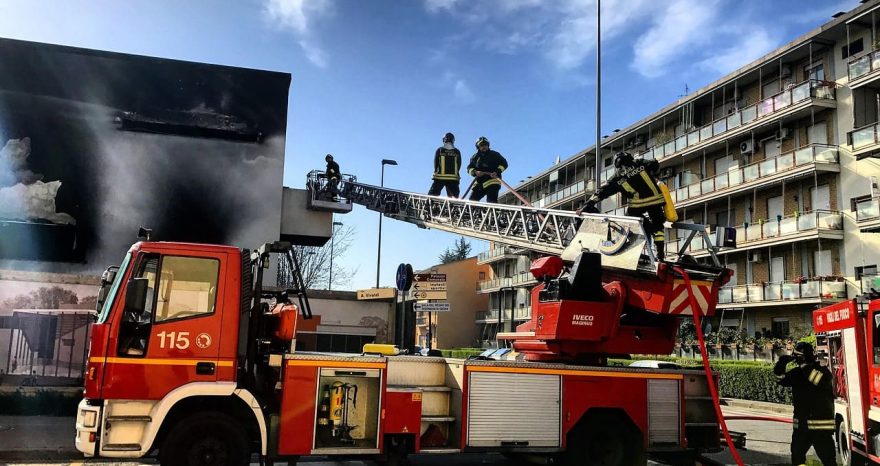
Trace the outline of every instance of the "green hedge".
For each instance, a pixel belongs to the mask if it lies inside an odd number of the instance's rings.
[[[480,348],[458,348],[454,349],[446,349],[440,350],[443,356],[444,357],[449,358],[466,359],[470,356],[476,356],[486,351],[486,349]]]
[[[0,413],[7,415],[39,415],[62,416],[76,416],[78,404],[82,398],[82,389],[77,389],[16,388],[18,389],[5,389],[0,392]]]

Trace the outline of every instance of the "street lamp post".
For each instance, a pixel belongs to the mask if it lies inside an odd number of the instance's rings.
[[[332,283],[333,261],[334,253],[335,231],[335,226],[343,226],[343,223],[334,221],[331,226],[331,248],[329,269],[328,290],[332,290]]]
[[[376,288],[379,288],[381,255],[382,233],[382,220],[383,214],[380,210],[379,215],[378,244],[377,253]],[[382,159],[381,166],[380,187],[384,187],[384,169],[385,165],[399,165],[395,160],[387,159]]]

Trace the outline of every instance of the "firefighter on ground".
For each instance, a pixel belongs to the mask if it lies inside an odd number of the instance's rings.
[[[501,174],[508,166],[506,159],[498,152],[490,149],[490,144],[488,139],[484,137],[479,137],[475,144],[477,151],[471,158],[467,170],[469,174],[475,177],[471,196],[469,200],[480,201],[484,195],[489,203],[497,203],[499,193],[501,186]]]
[[[630,154],[626,152],[618,152],[614,158],[615,174],[594,193],[577,212],[598,213],[598,205],[600,201],[618,193],[622,194],[627,200],[627,208],[626,215],[642,218],[646,234],[653,237],[658,258],[664,259],[664,244],[665,240],[664,225],[666,220],[675,221],[671,217],[675,212],[671,199],[665,194],[658,179],[659,165],[657,161],[653,160],[636,159]]]
[[[341,174],[339,164],[334,161],[332,154],[326,154],[325,159],[327,164],[325,174],[327,181],[327,190],[335,197],[338,192],[338,183],[341,177]]]
[[[795,347],[793,354],[781,356],[774,367],[774,372],[780,385],[792,388],[793,404],[794,409],[793,429],[791,445],[791,460],[793,465],[802,465],[806,463],[806,453],[812,445],[824,466],[832,466],[837,465],[834,438],[835,429],[834,406],[834,398],[831,381],[832,375],[828,369],[817,362],[813,346],[806,342],[799,342]],[[787,372],[786,367],[792,360],[798,365]]]
[[[435,150],[434,163],[433,182],[428,192],[429,195],[439,195],[445,186],[447,196],[455,198],[459,197],[460,193],[460,177],[459,173],[461,164],[461,153],[454,145],[455,137],[450,131],[443,136],[443,145]]]

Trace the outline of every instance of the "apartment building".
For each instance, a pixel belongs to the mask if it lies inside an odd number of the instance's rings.
[[[750,335],[796,336],[810,331],[810,313],[818,306],[858,296],[873,279],[880,261],[880,235],[869,233],[880,230],[880,160],[880,97],[880,1],[865,1],[852,11],[838,14],[828,23],[637,122],[602,139],[598,153],[594,145],[521,182],[515,189],[537,207],[574,209],[593,192],[596,167],[603,182],[614,173],[613,154],[623,150],[660,163],[662,179],[670,186],[681,221],[736,228],[738,248],[720,251],[720,258],[734,273],[732,281],[720,291],[718,325],[743,329]],[[484,263],[491,264],[496,278],[481,285],[481,292],[490,293],[490,307],[479,322],[488,336],[498,325],[491,312],[502,309],[502,324],[513,310],[513,323],[530,318],[527,290],[535,282],[520,278],[530,259],[500,245],[478,257]],[[618,196],[602,202],[603,212],[623,214],[626,202]],[[708,258],[708,250],[696,240],[683,251],[699,259]],[[667,252],[682,247],[682,236],[672,229],[667,232]],[[506,192],[499,201],[518,205],[518,199]]]

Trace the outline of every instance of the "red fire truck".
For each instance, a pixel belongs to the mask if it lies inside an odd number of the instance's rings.
[[[880,299],[861,304],[856,300],[848,300],[813,311],[813,326],[817,334],[817,348],[827,356],[829,368],[834,376],[832,385],[835,393],[836,439],[840,457],[846,465],[880,464]]]
[[[383,202],[369,202],[390,215],[468,234],[488,234],[484,216],[494,216],[495,233],[514,243],[529,240],[535,249],[551,250],[551,241],[576,242],[580,252],[569,269],[558,256],[535,262],[532,272],[542,283],[532,291],[533,319],[508,335],[522,360],[451,359],[393,354],[386,346],[366,347],[364,354],[324,354],[294,352],[297,321],[312,317],[294,255],[281,243],[266,244],[253,252],[228,246],[142,241],[133,245],[118,268],[108,269],[99,298],[102,306],[92,332],[84,394],[77,416],[76,447],[88,457],[135,458],[157,454],[162,465],[247,464],[254,452],[268,462],[313,455],[370,458],[393,463],[410,454],[481,452],[544,456],[572,464],[644,465],[646,454],[685,455],[719,445],[718,425],[705,374],[700,371],[608,367],[601,365],[610,354],[671,352],[678,314],[713,314],[718,287],[729,278],[725,268],[660,261],[644,254],[645,234],[638,219],[522,208],[508,217],[497,213],[507,208],[426,196],[428,204],[418,206],[400,193],[383,189]],[[263,272],[273,260],[292,277],[279,288],[263,287]],[[589,242],[597,233],[609,254],[589,252]],[[633,249],[634,268],[621,267],[621,255]],[[365,194],[353,193],[354,184],[345,195],[366,205]],[[563,240],[565,224],[576,232]],[[689,293],[700,295],[684,304]]]

